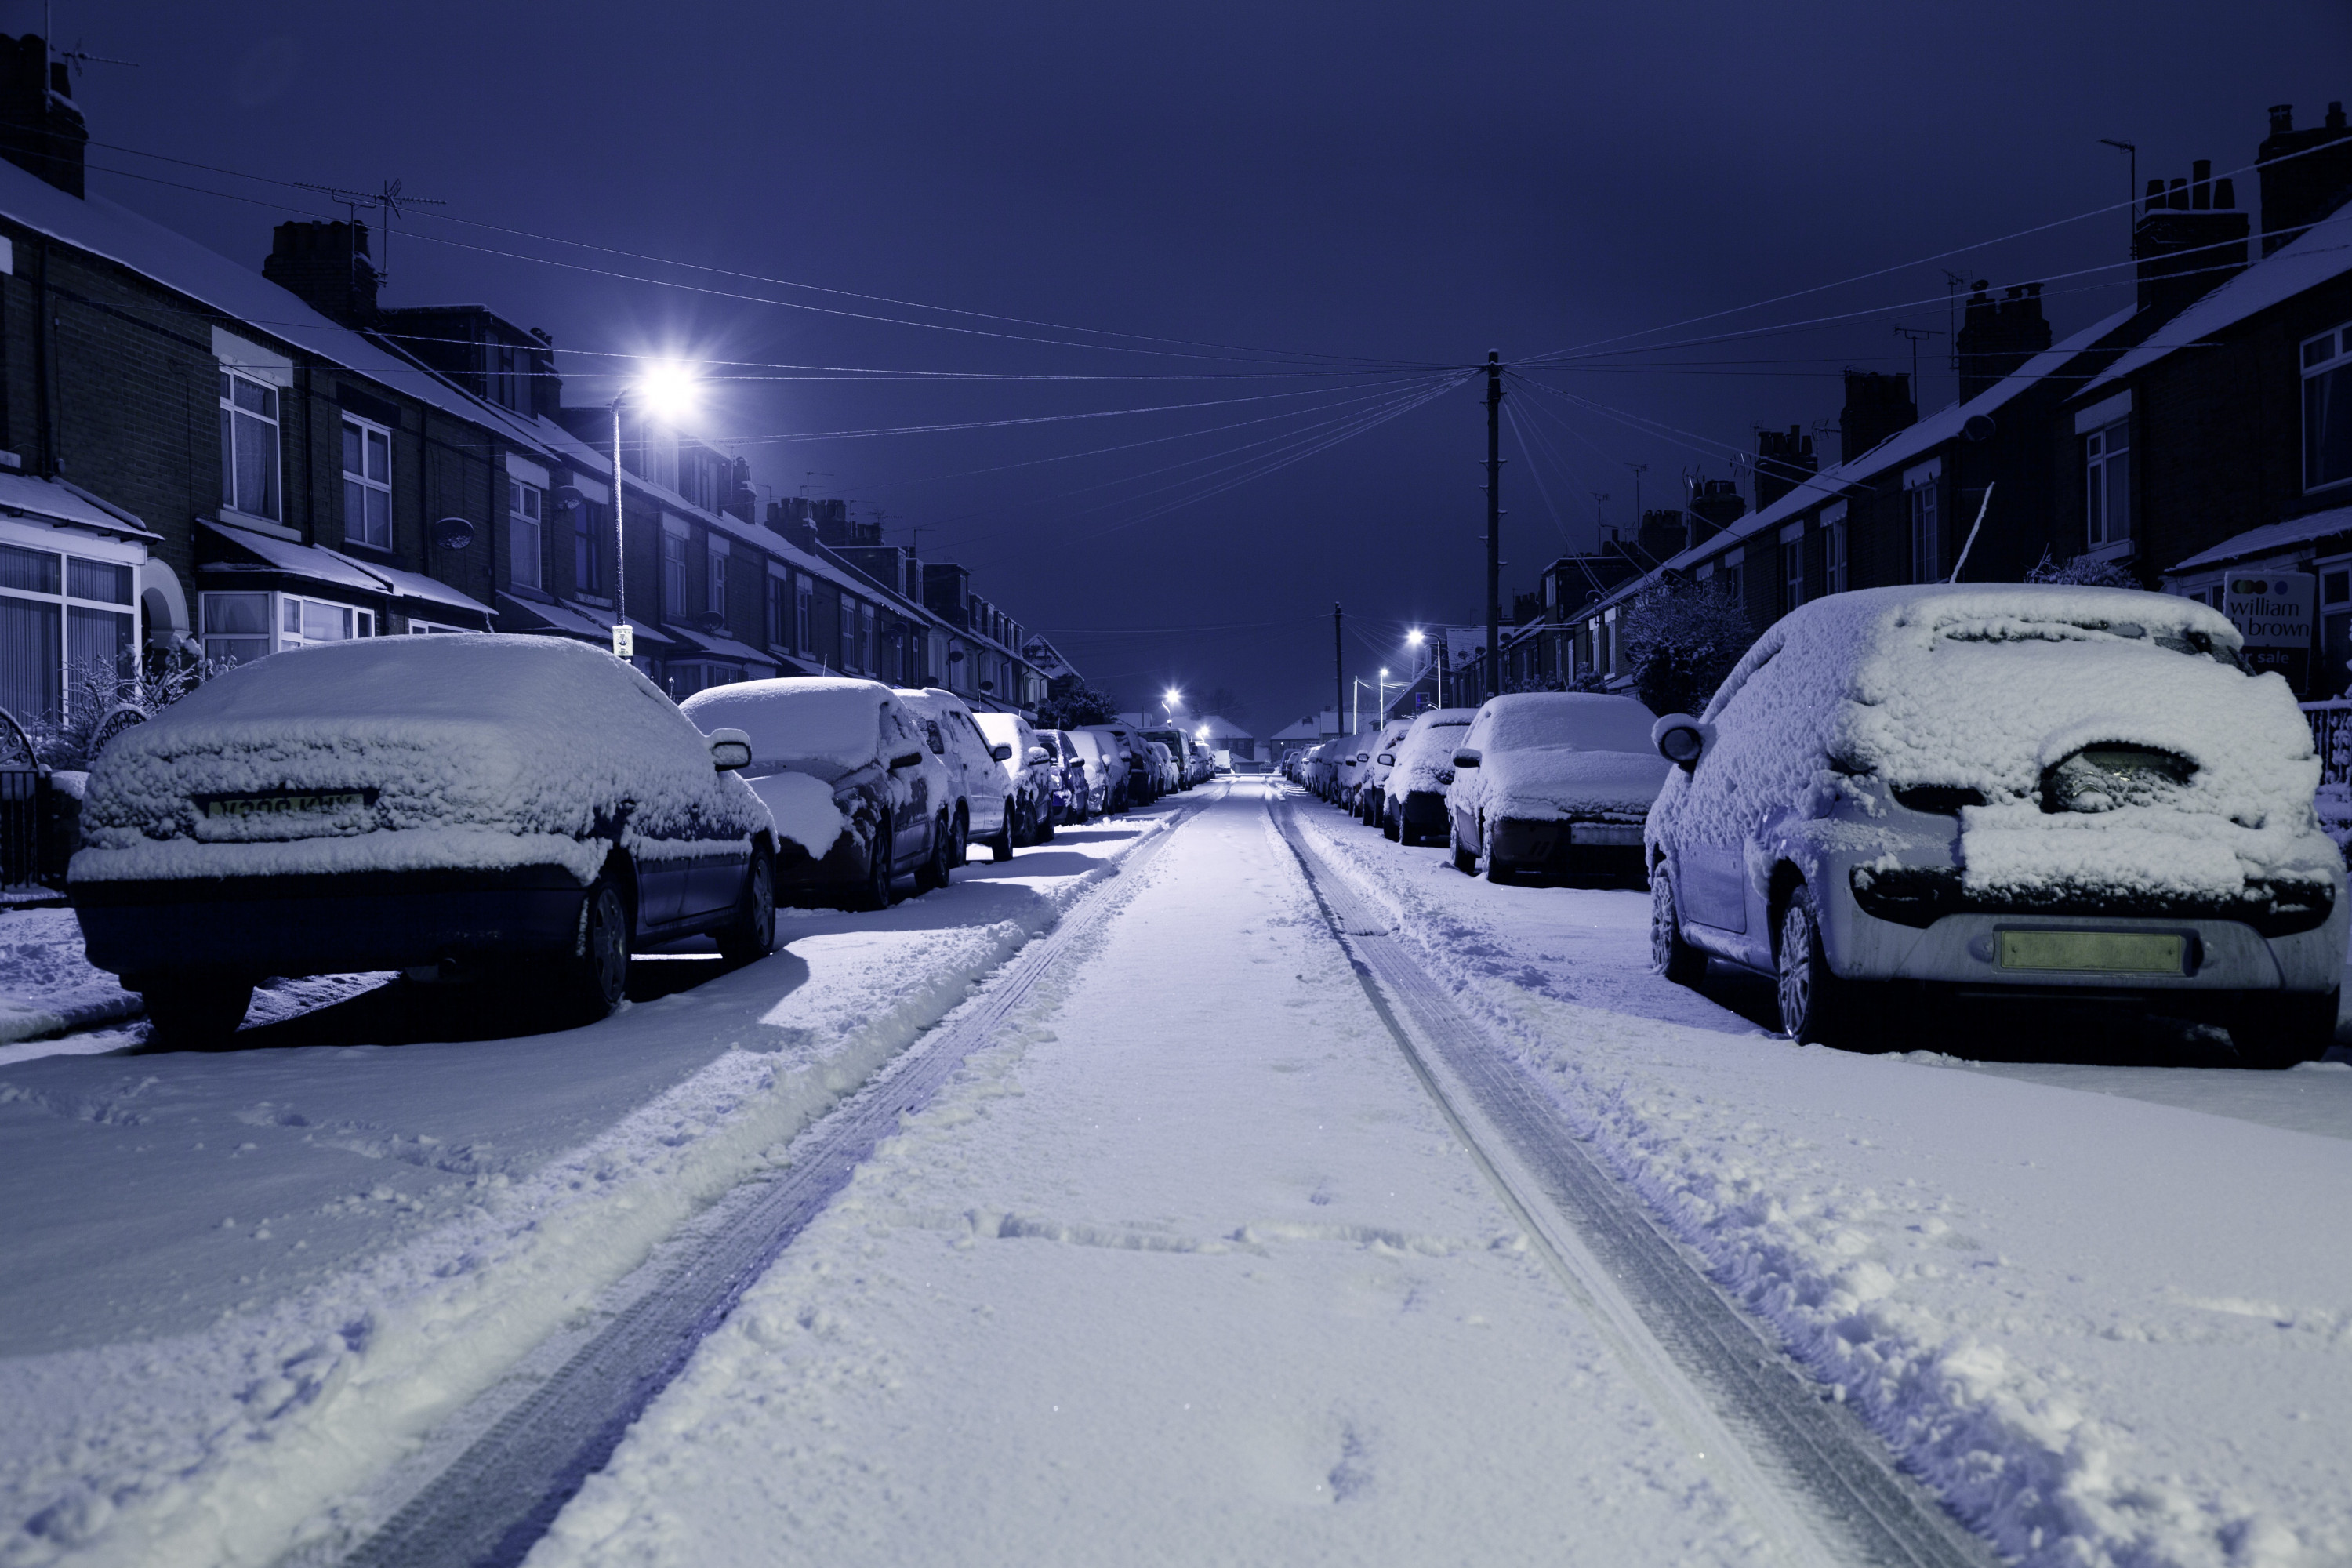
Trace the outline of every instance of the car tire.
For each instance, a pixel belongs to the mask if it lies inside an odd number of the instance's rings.
[[[2248,998],[2237,1014],[2244,1019],[2243,1039],[2238,1024],[2231,1023],[2232,1041],[2242,1065],[2255,1069],[2278,1070],[2321,1058],[2334,1043],[2340,992],[2321,994],[2292,994]]]
[[[950,883],[953,862],[953,846],[952,830],[949,819],[943,817],[934,822],[929,846],[924,860],[915,868],[914,877],[918,892],[926,892],[947,887]]]
[[[251,1004],[254,986],[248,982],[193,978],[158,981],[141,989],[150,1026],[150,1047],[175,1050],[212,1049],[226,1042],[240,1026]]]
[[[1018,810],[1015,803],[1006,802],[1002,822],[997,833],[985,841],[990,850],[992,863],[1001,863],[1012,860],[1015,852],[1018,824]]]
[[[1653,967],[1670,983],[1696,989],[1706,976],[1706,955],[1684,939],[1672,877],[1662,863],[1650,878],[1652,896],[1651,939]]]
[[[733,920],[715,935],[722,957],[730,963],[743,963],[767,956],[774,951],[776,924],[773,858],[764,847],[755,845],[746,874],[745,887]]]
[[[1496,831],[1482,823],[1480,849],[1478,863],[1485,879],[1491,883],[1503,884],[1516,881],[1517,874],[1517,868],[1504,864],[1494,848]]]
[[[1042,845],[1052,842],[1058,827],[1050,813],[1037,822],[1034,842]]]
[[[969,817],[965,811],[960,808],[954,819],[950,837],[952,849],[951,863],[952,867],[961,867],[969,864],[970,855]]]
[[[548,976],[552,1014],[567,1026],[597,1023],[613,1013],[625,994],[633,931],[628,900],[620,879],[607,871],[586,891],[573,950],[558,957]]]
[[[868,866],[865,879],[852,892],[847,905],[851,910],[870,912],[887,910],[891,902],[893,877],[892,830],[889,819],[886,814],[878,820],[873,836]]]
[[[1475,874],[1477,858],[1475,850],[1465,846],[1460,839],[1457,825],[1454,824],[1449,813],[1449,837],[1453,864],[1457,870],[1466,874]]]
[[[1836,976],[1825,959],[1819,913],[1809,888],[1800,884],[1790,892],[1780,912],[1776,955],[1776,991],[1783,1033],[1795,1043],[1850,1047],[1856,1039],[1861,1011],[1854,984]]]

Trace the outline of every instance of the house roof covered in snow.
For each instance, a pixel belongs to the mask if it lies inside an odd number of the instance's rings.
[[[2193,303],[2084,386],[2076,396],[2085,396],[2179,350],[2209,342],[2214,335],[2264,310],[2352,271],[2352,205],[2347,205],[2270,256],[2261,258]]]
[[[2179,574],[2227,564],[2295,547],[2334,535],[2352,533],[2352,505],[2330,509],[2241,532],[2167,569],[2168,574]]]

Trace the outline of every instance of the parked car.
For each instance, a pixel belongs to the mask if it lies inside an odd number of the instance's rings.
[[[1041,843],[1052,838],[1054,829],[1052,771],[1059,766],[1058,752],[1049,752],[1027,720],[1017,714],[985,712],[971,715],[1003,775],[1013,822],[1012,838],[1017,846]]]
[[[1005,778],[997,765],[996,748],[981,732],[969,709],[958,695],[940,687],[917,689],[899,689],[896,694],[914,711],[938,724],[945,747],[944,755],[950,772],[958,774],[965,816],[965,842],[989,845],[994,861],[1013,858],[1012,820]]]
[[[1417,716],[1402,742],[1392,748],[1383,788],[1382,826],[1389,837],[1403,845],[1418,845],[1449,831],[1445,793],[1454,781],[1453,757],[1457,745],[1478,710],[1467,708],[1429,709]]]
[[[1123,750],[1116,750],[1108,738],[1085,728],[1061,731],[1067,744],[1076,751],[1083,770],[1088,795],[1087,816],[1098,816],[1110,812],[1115,794],[1123,779]]]
[[[1385,804],[1384,784],[1395,760],[1395,749],[1411,730],[1414,720],[1411,718],[1392,719],[1373,742],[1370,758],[1363,766],[1361,778],[1357,790],[1354,815],[1368,826],[1384,827]]]
[[[1035,731],[1040,744],[1048,754],[1044,766],[1049,784],[1048,823],[1054,826],[1083,821],[1087,814],[1087,793],[1084,766],[1074,743],[1063,731],[1042,730]]]
[[[931,749],[926,721],[878,682],[844,678],[763,679],[714,687],[687,698],[680,710],[694,725],[714,734],[723,728],[748,736],[752,758],[740,773],[774,823],[776,885],[782,899],[839,903],[858,910],[887,908],[898,876],[912,874],[920,891],[945,887],[961,858],[954,789],[946,760]]]
[[[1151,798],[1149,763],[1139,761],[1130,742],[1130,732],[1122,726],[1111,725],[1086,726],[1086,732],[1095,735],[1102,745],[1110,773],[1110,803],[1106,809],[1114,814],[1146,803]]]
[[[1463,870],[1479,869],[1496,882],[1529,871],[1643,875],[1643,825],[1666,778],[1650,736],[1655,715],[1633,697],[1595,693],[1540,692],[1498,695],[1482,704],[1452,758],[1455,776],[1447,796],[1454,861]]]
[[[68,881],[91,961],[144,996],[157,1043],[200,1046],[235,1030],[261,977],[369,970],[512,970],[541,987],[558,1017],[601,1018],[624,994],[631,948],[709,931],[731,956],[747,959],[772,949],[776,843],[768,813],[735,773],[752,760],[748,738],[733,729],[704,736],[640,673],[593,647],[556,638],[464,634],[360,640],[289,651],[233,668],[110,742],[90,771]]]
[[[1877,589],[1838,595],[1790,612],[1757,641],[1697,718],[1670,714],[1654,725],[1657,747],[1675,768],[1649,821],[1654,956],[1671,979],[1696,982],[1709,954],[1776,977],[1782,1027],[1797,1040],[1869,1043],[1878,1002],[1898,994],[1920,1007],[1975,997],[2055,1005],[2126,1003],[2226,1025],[2249,1064],[2276,1067],[2318,1056],[2333,1039],[2348,920],[2344,862],[2312,808],[2320,769],[2305,721],[2284,679],[2246,667],[2239,631],[2218,611],[2182,596],[2064,585],[1967,585]]]
[[[1191,753],[1194,743],[1180,730],[1171,726],[1142,731],[1143,740],[1165,747],[1172,765],[1170,773],[1171,781],[1164,786],[1169,792],[1192,788]]]
[[[1179,792],[1183,786],[1174,755],[1164,742],[1155,740],[1149,740],[1144,743],[1152,754],[1156,791],[1162,795]]]

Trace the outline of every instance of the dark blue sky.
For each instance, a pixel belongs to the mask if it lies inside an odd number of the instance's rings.
[[[1059,642],[1084,671],[1135,705],[1166,683],[1239,691],[1262,731],[1329,699],[1331,602],[1349,607],[1351,661],[1369,678],[1412,621],[1481,619],[1483,406],[1469,384],[1321,450],[1345,419],[1499,348],[1507,361],[1646,331],[2000,237],[2125,199],[2126,163],[2097,138],[2137,141],[2141,178],[2250,163],[2271,103],[2293,102],[2305,124],[2352,92],[2352,8],[2340,0],[1922,5],[1071,5],[206,4],[54,0],[59,42],[140,63],[89,66],[80,84],[94,165],[205,188],[94,173],[90,185],[258,267],[280,204],[338,216],[321,196],[142,158],[160,153],[273,180],[405,189],[446,201],[393,238],[387,304],[474,300],[554,333],[578,402],[609,395],[610,353],[662,352],[767,363],[1098,379],[863,383],[740,367],[709,384],[705,433],[741,441],[767,493],[842,494],[886,511],[888,536],[974,568],[982,592]],[[1558,374],[1577,395],[1677,436],[1528,393],[1526,452],[1507,434],[1507,586],[1527,587],[1553,555],[1592,543],[1596,490],[1611,522],[1631,523],[1634,461],[1654,503],[1695,466],[1717,478],[1755,426],[1834,420],[1842,364],[1908,369],[1895,322],[1943,330],[1944,267],[2005,284],[2122,262],[2127,218],[2120,212],[1708,323],[1706,333],[1873,310],[1858,320]],[[2049,310],[2061,334],[2126,302],[2122,270],[2049,284]],[[1071,332],[790,289],[764,278],[1092,330]],[[1050,418],[1052,422],[856,439],[804,439],[809,432]],[[1921,348],[1927,405],[1951,396],[1941,337]],[[10,31],[38,30],[41,5],[0,0]],[[1214,401],[1179,413],[1052,417]]]

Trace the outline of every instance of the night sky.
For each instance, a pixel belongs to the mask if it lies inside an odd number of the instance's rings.
[[[2249,165],[2273,102],[2309,123],[2352,91],[2352,7],[2339,0],[1927,5],[1062,5],[213,4],[54,1],[58,42],[138,64],[89,63],[76,89],[92,132],[90,187],[258,268],[275,222],[344,210],[286,182],[404,190],[447,205],[411,208],[391,241],[386,304],[478,301],[555,336],[570,401],[604,401],[635,353],[711,360],[701,433],[749,454],[764,495],[843,495],[929,559],[961,561],[984,593],[1134,708],[1167,685],[1237,692],[1260,734],[1330,699],[1332,602],[1348,607],[1350,674],[1399,665],[1407,625],[1483,620],[1483,406],[1475,383],[1418,401],[1496,348],[1509,361],[1581,351],[1537,373],[1582,402],[1520,387],[1505,433],[1506,590],[1531,588],[1544,563],[1633,519],[1634,462],[1649,505],[1678,495],[1686,470],[1723,479],[1755,426],[1834,421],[1842,365],[1910,369],[1895,324],[1946,330],[1946,268],[2002,285],[2041,278],[2060,335],[2127,302],[2126,213],[2128,180],[2105,136],[2137,142],[2139,178]],[[1953,395],[1941,335],[1919,347],[1927,407]],[[4,0],[9,32],[39,31],[43,6]],[[816,439],[816,433],[941,426],[920,433]]]

